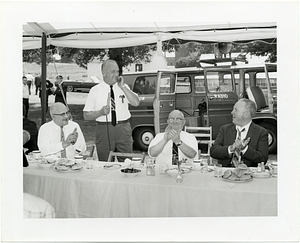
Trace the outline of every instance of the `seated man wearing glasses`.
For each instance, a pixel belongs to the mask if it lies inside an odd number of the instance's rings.
[[[38,135],[38,147],[41,152],[42,156],[55,155],[62,158],[74,159],[74,155],[76,154],[76,150],[78,151],[85,152],[86,148],[85,140],[82,132],[79,126],[76,122],[69,120],[69,113],[65,105],[59,102],[53,104],[50,108],[50,113],[52,121],[44,124],[40,127]]]
[[[198,158],[198,144],[196,139],[194,135],[188,133],[182,130],[186,122],[184,116],[182,112],[178,110],[174,110],[169,114],[167,122],[169,124],[166,128],[164,133],[158,133],[155,137],[151,142],[148,149],[148,154],[152,157],[156,157],[156,164],[166,163],[168,166],[172,165],[172,157],[175,156],[180,160],[187,159],[187,163],[192,161]]]

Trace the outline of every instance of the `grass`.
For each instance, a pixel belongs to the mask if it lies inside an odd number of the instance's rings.
[[[47,66],[47,79],[48,79],[52,82],[54,82],[57,75],[62,75],[66,80],[69,75],[70,80],[78,80],[84,78],[86,79],[88,71],[85,69],[78,66],[77,64],[73,63],[49,63]],[[23,73],[30,73],[34,76],[41,73],[41,66],[35,63],[23,63]]]

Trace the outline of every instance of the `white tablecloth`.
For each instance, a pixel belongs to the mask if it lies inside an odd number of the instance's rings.
[[[186,217],[251,216],[277,216],[277,178],[260,179],[256,178],[249,182],[237,183],[228,182],[220,178],[215,178],[213,173],[203,173],[196,171],[184,174],[182,183],[176,183],[175,175],[161,174],[156,170],[156,176],[146,176],[145,168],[141,168],[142,172],[136,177],[130,178],[121,173],[120,169],[114,170],[107,170],[103,168],[104,163],[97,162],[93,169],[84,169],[78,172],[58,172],[54,168],[48,169],[39,168],[35,163],[24,169],[23,176],[24,192],[30,193],[46,200],[55,208],[56,217],[80,218],[133,217]]]

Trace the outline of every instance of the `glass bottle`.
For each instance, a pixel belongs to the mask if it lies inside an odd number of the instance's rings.
[[[176,177],[176,182],[179,183],[183,182],[183,178],[181,169],[178,170],[178,175]]]
[[[265,172],[265,167],[264,162],[261,162],[261,171],[264,172]]]
[[[257,173],[260,173],[262,171],[261,168],[261,163],[258,163],[257,169]]]

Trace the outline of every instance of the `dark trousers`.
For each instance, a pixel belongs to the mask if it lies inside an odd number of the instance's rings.
[[[133,152],[132,151],[132,145],[133,143],[131,126],[129,122],[122,124],[118,124],[115,126],[113,126],[109,123],[101,123],[97,122],[96,131],[96,144],[98,159],[100,161],[107,161],[110,151],[129,153]]]
[[[29,91],[29,95],[31,95],[31,88],[32,82],[31,81],[27,81],[27,83]]]
[[[37,95],[37,94],[39,90],[40,86],[38,86],[36,85],[35,95]]]
[[[23,98],[23,104],[25,107],[25,114],[23,114],[26,119],[28,115],[29,105],[29,99],[25,98]]]

